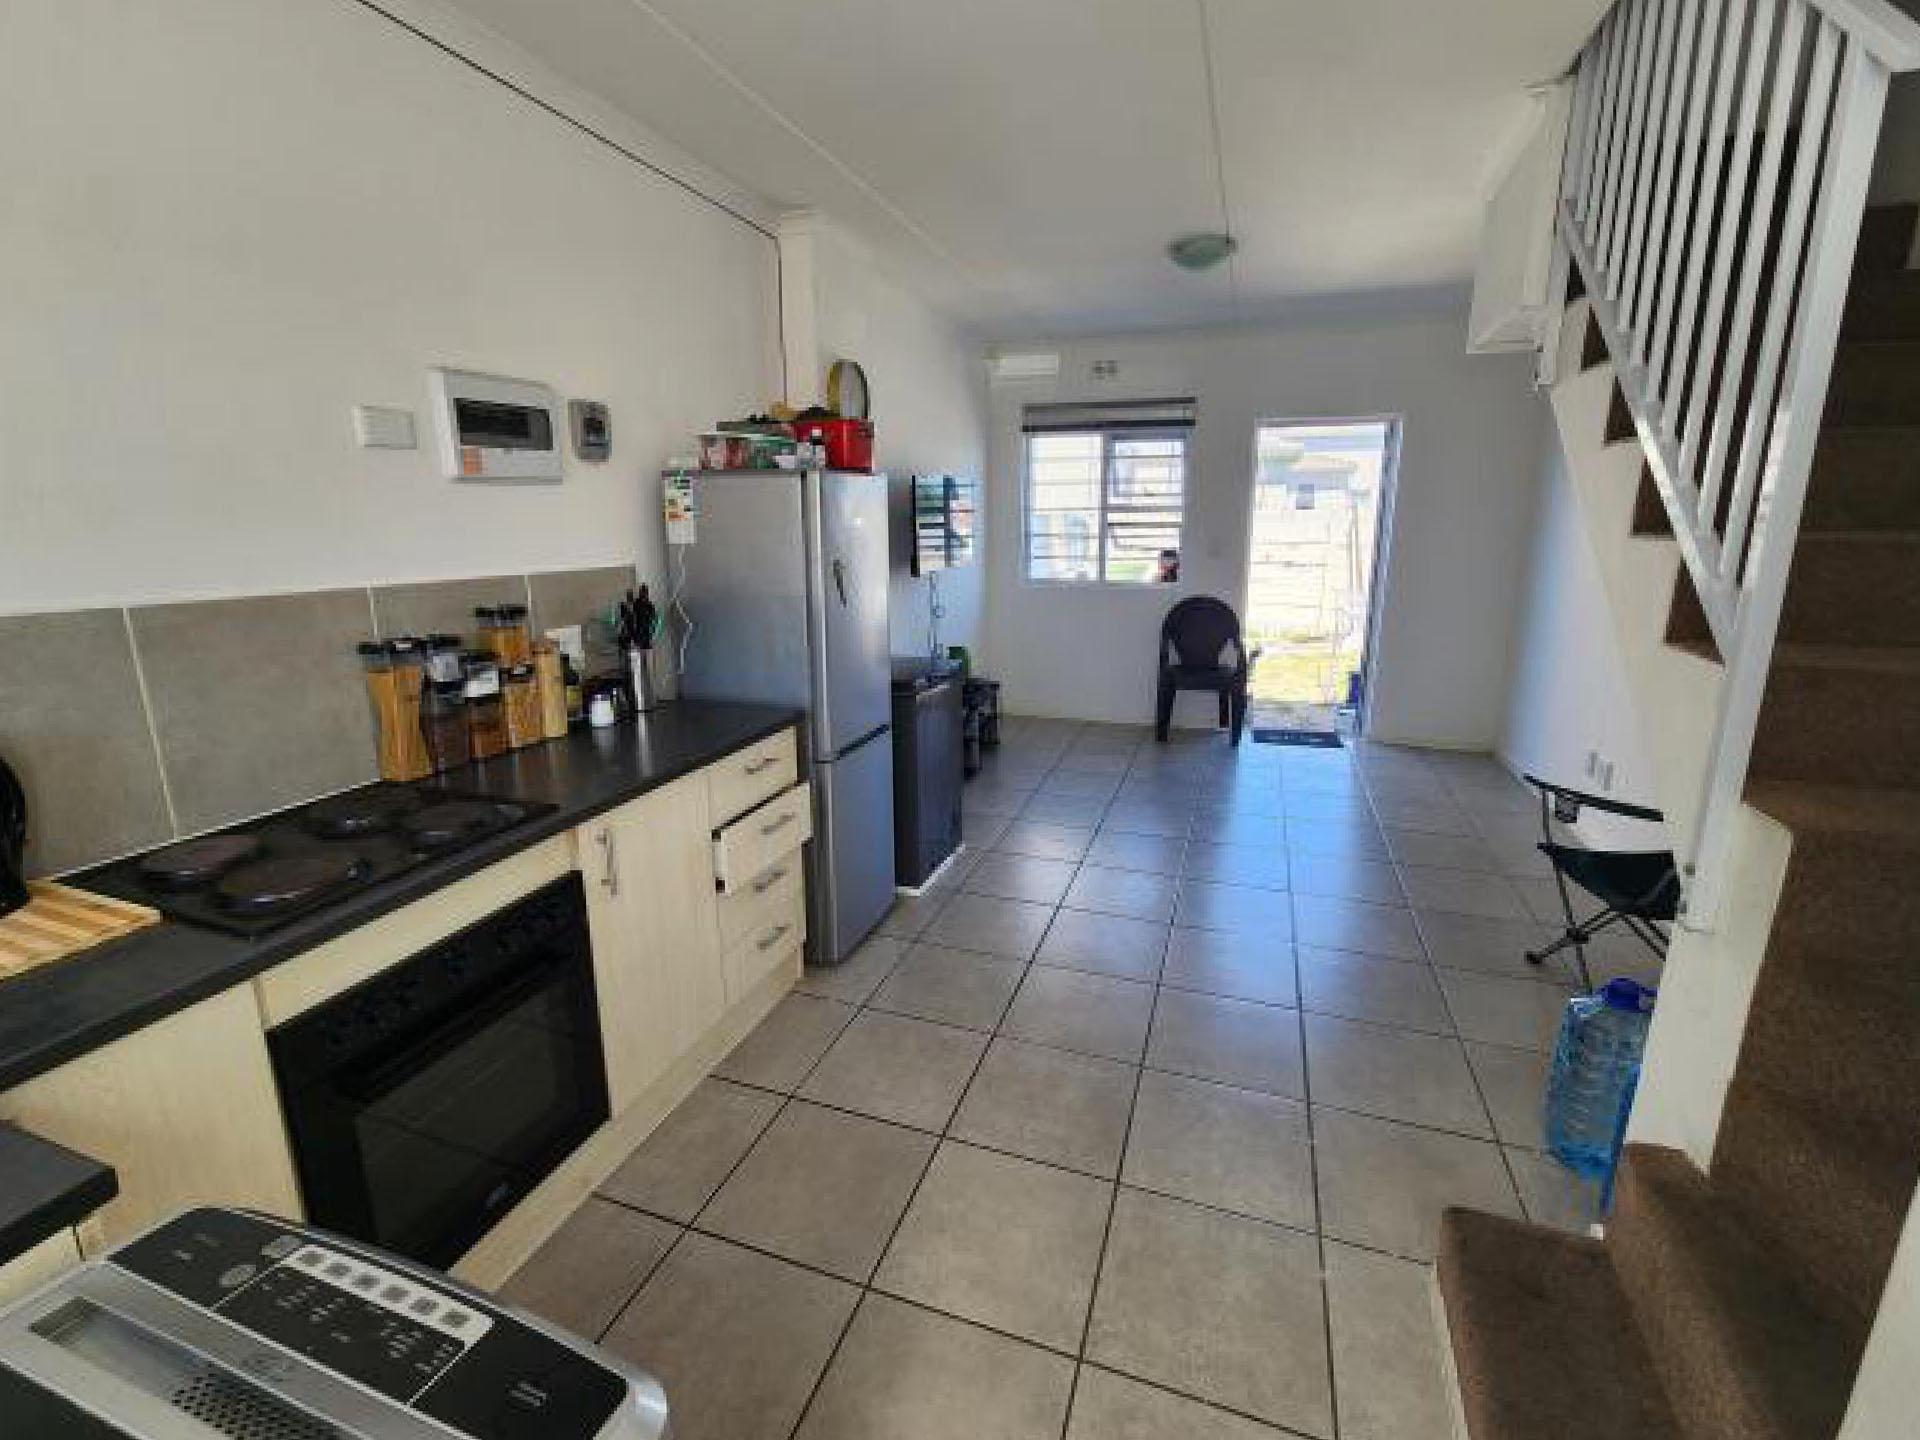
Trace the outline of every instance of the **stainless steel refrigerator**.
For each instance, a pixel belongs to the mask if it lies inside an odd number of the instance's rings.
[[[684,604],[691,626],[681,690],[690,697],[791,703],[807,708],[815,832],[810,851],[810,948],[816,960],[834,964],[848,955],[885,915],[894,895],[893,791],[888,610],[889,563],[887,482],[885,476],[831,471],[700,471],[696,473],[697,539],[685,552]]]

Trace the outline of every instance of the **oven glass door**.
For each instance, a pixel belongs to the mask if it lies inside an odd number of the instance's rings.
[[[463,990],[456,1005],[444,1006],[296,1089],[283,1089],[310,1222],[445,1269],[609,1117],[589,947],[581,927],[541,943],[532,956]],[[376,1019],[379,1003],[350,993],[326,1008],[344,1004],[348,1022]],[[444,971],[447,957],[435,953],[426,960]],[[405,983],[404,965],[387,974]],[[467,948],[486,950],[484,935]]]

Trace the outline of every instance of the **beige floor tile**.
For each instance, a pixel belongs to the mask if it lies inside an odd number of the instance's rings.
[[[1501,920],[1416,908],[1416,922],[1433,963],[1441,967],[1515,976],[1538,976],[1543,972],[1526,961],[1525,954],[1550,942],[1555,932],[1532,921]]]
[[[1376,813],[1365,795],[1355,792],[1339,792],[1289,791],[1285,798],[1285,813],[1290,823],[1296,820],[1354,822],[1374,822]]]
[[[1413,904],[1424,909],[1475,915],[1490,919],[1525,920],[1528,911],[1512,881],[1501,875],[1473,871],[1402,865],[1400,870],[1401,882]]]
[[[1193,879],[1281,890],[1290,889],[1287,852],[1278,835],[1267,845],[1220,844],[1198,841],[1190,843],[1183,861],[1182,876]]]
[[[1310,1231],[1316,1222],[1311,1153],[1305,1105],[1282,1097],[1149,1070],[1143,1074],[1121,1177],[1127,1184]]]
[[[1316,1436],[1332,1435],[1331,1401],[1318,1241],[1306,1234],[1123,1188],[1116,1207],[1088,1338],[1087,1360]]]
[[[1034,958],[1037,963],[1151,982],[1158,978],[1170,927],[1163,923],[1064,907],[1057,914]]]
[[[1136,870],[1112,869],[1090,864],[1082,866],[1065,895],[1064,905],[1071,908],[1163,923],[1171,919],[1177,886],[1173,878]]]
[[[1084,857],[1086,862],[1106,868],[1134,870],[1171,875],[1178,873],[1187,843],[1182,835],[1140,834],[1116,826],[1111,811],[1106,822],[1095,835]]]
[[[1382,826],[1471,837],[1475,832],[1471,818],[1465,810],[1449,799],[1430,799],[1415,797],[1400,798],[1388,796],[1376,798],[1374,807]]]
[[[1461,1037],[1466,1039],[1540,1050],[1552,1050],[1571,990],[1543,981],[1511,979],[1439,968],[1437,974]]]
[[[777,1096],[710,1077],[694,1089],[600,1187],[601,1193],[613,1199],[685,1223],[693,1219],[771,1121],[782,1103]]]
[[[1079,1347],[1094,1286],[1112,1194],[1111,1182],[949,1141],[942,1144],[874,1278],[875,1288],[1052,1348],[1072,1352]]]
[[[593,1340],[605,1331],[681,1235],[680,1227],[590,1195],[499,1291],[502,1298],[576,1334]]]
[[[996,842],[995,849],[1001,852],[1021,854],[1052,861],[1077,862],[1083,858],[1095,833],[1090,827],[1053,825],[1035,821],[1016,820]]]
[[[1433,1317],[1430,1266],[1330,1242],[1326,1248],[1326,1275],[1335,1382],[1343,1440],[1438,1440],[1451,1432],[1451,1409],[1441,1367],[1440,1344]]]
[[[1294,948],[1286,939],[1270,939],[1256,934],[1175,927],[1171,935],[1160,980],[1165,986],[1291,1007],[1297,1005],[1298,993]]]
[[[858,1012],[852,1007],[810,995],[788,994],[714,1069],[719,1077],[786,1093],[794,1089]]]
[[[1435,1251],[1440,1213],[1449,1205],[1463,1205],[1521,1219],[1519,1203],[1498,1147],[1489,1142],[1315,1106],[1313,1116],[1322,1228],[1328,1236],[1415,1259],[1432,1260]]]
[[[1066,1440],[1185,1440],[1278,1440],[1284,1433],[1270,1427],[1097,1367],[1081,1366]]]
[[[1285,844],[1291,854],[1341,856],[1378,861],[1389,860],[1389,850],[1378,825],[1370,817],[1345,820],[1294,818],[1286,825]]]
[[[1208,805],[1194,810],[1190,838],[1194,844],[1232,845],[1260,849],[1283,844],[1290,825],[1284,816],[1276,814],[1256,814]]]
[[[1493,1137],[1486,1111],[1459,1042],[1451,1036],[1432,1035],[1309,1013],[1305,1018],[1309,1081],[1314,1102],[1485,1138]]]
[[[918,942],[868,1002],[873,1008],[955,1026],[992,1031],[1024,974],[1024,962]]]
[[[1023,960],[1030,958],[1043,936],[1053,913],[1052,906],[969,893],[956,895],[923,933],[923,938],[933,943]]]
[[[987,855],[961,884],[965,892],[1050,905],[1058,904],[1073,879],[1077,868],[1076,862],[1038,858],[1030,855],[995,851]]]
[[[1155,1012],[1146,1063],[1153,1068],[1298,1098],[1305,1095],[1298,1012],[1237,999],[1169,989],[1163,991]]]
[[[1512,886],[1520,895],[1527,909],[1537,921],[1554,927],[1556,932],[1565,926],[1565,915],[1557,885],[1553,880],[1527,877],[1511,879]],[[1575,893],[1575,909],[1577,914],[1586,914],[1590,905]]]
[[[1095,827],[1099,825],[1109,802],[1104,798],[1068,796],[1038,792],[1020,809],[1019,817],[1049,824]]]
[[[1498,1138],[1506,1145],[1540,1150],[1545,1147],[1544,1122],[1545,1095],[1551,1056],[1546,1052],[1468,1041],[1465,1049],[1490,1111]]]
[[[950,1132],[955,1138],[1109,1178],[1119,1169],[1138,1070],[1120,1062],[1002,1038],[994,1040],[952,1123]]]
[[[1410,911],[1406,909],[1322,896],[1294,895],[1294,932],[1299,945],[1349,951],[1396,959],[1417,960],[1425,957]]]
[[[956,894],[956,887],[945,884],[929,888],[919,896],[898,896],[878,925],[876,934],[910,940],[921,935]],[[969,820],[966,824],[970,838],[973,830],[973,822]]]
[[[1065,763],[1045,778],[1038,789],[1038,794],[1072,798],[1111,800],[1120,786],[1124,771],[1111,768],[1119,761],[1111,756],[1096,762],[1102,767],[1095,769],[1069,769]]]
[[[605,1338],[608,1349],[658,1377],[669,1396],[675,1440],[785,1440],[802,1411],[858,1301],[859,1291],[854,1286],[709,1237],[690,1233],[663,1264]]]
[[[1402,865],[1441,868],[1484,873],[1499,873],[1502,869],[1495,854],[1478,837],[1438,834],[1425,831],[1400,829],[1389,825],[1382,829],[1395,862]]]
[[[1369,860],[1351,854],[1315,855],[1302,853],[1295,858],[1291,867],[1292,889],[1297,893],[1404,907],[1406,903],[1394,866],[1386,862]]]
[[[1431,968],[1421,963],[1303,947],[1298,955],[1303,1008],[1313,1012],[1437,1033],[1452,1033],[1452,1021]]]
[[[1134,1063],[1139,1063],[1153,1007],[1154,987],[1137,982],[1043,966],[1031,967],[1000,1029],[1003,1034],[1033,1042]]]
[[[1293,929],[1291,896],[1285,891],[1188,879],[1182,882],[1174,922],[1183,927],[1213,929],[1255,934],[1270,940],[1288,939]]]
[[[1005,814],[980,816],[963,814],[963,842],[969,849],[983,853],[990,852],[1009,827],[1015,817]]]
[[[1191,806],[1117,801],[1105,813],[1100,823],[1101,831],[1144,835],[1160,838],[1185,840],[1192,826]]]
[[[1074,1362],[1019,1341],[876,1294],[867,1295],[797,1435],[797,1440],[1046,1440],[1056,1440],[1065,1419],[1073,1378]]]
[[[1600,1210],[1600,1181],[1583,1178],[1565,1167],[1549,1154],[1509,1147],[1504,1152],[1514,1175],[1527,1216],[1535,1222],[1576,1234],[1587,1234],[1591,1226],[1604,1218]]]
[[[864,1004],[904,955],[910,942],[907,937],[877,933],[865,941],[844,962],[829,966],[808,966],[795,986],[797,991],[854,1005]]]
[[[929,1131],[944,1129],[988,1044],[987,1034],[868,1009],[847,1028],[796,1093],[803,1098]]]
[[[864,1284],[871,1273],[936,1144],[934,1136],[796,1101],[786,1108],[698,1219],[700,1228]]]

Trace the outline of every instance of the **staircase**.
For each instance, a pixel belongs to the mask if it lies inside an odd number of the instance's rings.
[[[1746,785],[1745,804],[1790,836],[1779,892],[1706,1170],[1675,1147],[1628,1145],[1604,1242],[1459,1209],[1446,1213],[1437,1270],[1465,1420],[1472,1440],[1827,1440],[1839,1433],[1920,1172],[1920,788],[1920,273],[1903,269],[1917,221],[1913,206],[1868,212]],[[1704,665],[1718,664],[1685,569],[1675,565],[1664,645]],[[1577,330],[1561,386],[1590,386],[1607,371],[1606,348]],[[1618,510],[1645,540],[1660,539],[1663,510],[1637,496]],[[1591,325],[1585,302],[1574,303],[1569,323]],[[1608,428],[1615,452],[1639,442]]]

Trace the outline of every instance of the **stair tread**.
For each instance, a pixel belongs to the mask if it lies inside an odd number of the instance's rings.
[[[1849,1341],[1811,1302],[1700,1170],[1679,1151],[1633,1144],[1623,1154],[1608,1241],[1624,1294],[1659,1373],[1669,1378],[1669,1395],[1683,1430],[1693,1435],[1739,1435],[1745,1440],[1795,1440],[1833,1434],[1844,1411],[1858,1357]]]
[[[1898,844],[1920,846],[1920,791],[1876,786],[1863,786],[1752,778],[1745,787],[1745,802],[1794,831],[1870,837]]]
[[[1475,1440],[1620,1440],[1679,1440],[1679,1432],[1613,1270],[1600,1242],[1481,1212],[1452,1208],[1443,1213],[1437,1268],[1468,1427]]]
[[[1867,671],[1902,675],[1920,674],[1920,650],[1906,647],[1864,646],[1803,642],[1779,643],[1775,649],[1775,665],[1825,670]]]

